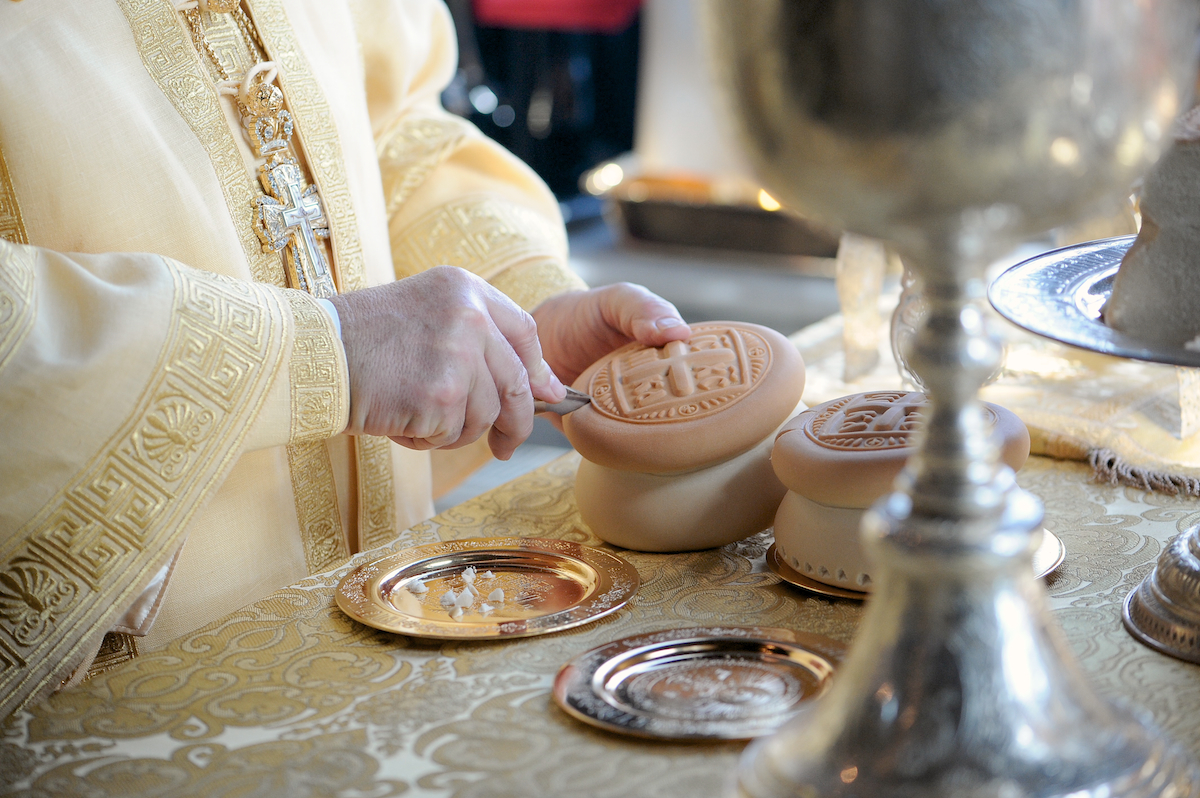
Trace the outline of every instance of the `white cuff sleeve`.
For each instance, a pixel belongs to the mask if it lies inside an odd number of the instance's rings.
[[[331,318],[339,341],[341,341],[341,326],[339,313],[333,303],[324,298],[316,298],[317,303],[326,311]]]

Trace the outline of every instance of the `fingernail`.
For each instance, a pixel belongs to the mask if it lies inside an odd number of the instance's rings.
[[[674,317],[667,317],[656,320],[655,325],[658,329],[670,329],[684,325],[685,322],[681,319]]]
[[[566,395],[566,388],[548,364],[544,360],[541,362],[543,377],[553,397],[553,401],[561,401]]]

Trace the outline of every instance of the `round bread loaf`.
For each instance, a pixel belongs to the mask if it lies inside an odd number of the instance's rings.
[[[615,470],[583,460],[578,468],[574,494],[581,518],[598,537],[609,543],[633,550],[663,552],[698,550],[726,545],[768,528],[787,489],[774,476],[769,459],[774,436],[769,434],[756,446],[732,458],[709,467],[685,473],[664,475]]]
[[[921,392],[875,391],[846,396],[818,405],[796,416],[778,433],[771,461],[779,480],[790,490],[828,507],[865,508],[889,491],[912,452],[928,405],[927,397]],[[985,417],[998,439],[1002,461],[1015,471],[1020,469],[1029,455],[1030,440],[1027,428],[1010,410],[985,402]]]
[[[596,362],[577,379],[573,387],[592,396],[592,403],[564,417],[564,432],[574,447],[590,462],[615,470],[659,474],[686,472],[724,461],[755,447],[794,412],[804,388],[804,364],[798,352],[779,332],[757,325],[738,322],[711,322],[692,325],[692,336],[688,342],[673,342],[658,348],[630,343]]]
[[[774,518],[775,543],[778,555],[798,572],[814,580],[846,589],[866,592],[872,589],[870,570],[860,534],[860,526],[865,509],[831,507],[814,502],[797,493],[788,490],[781,502]]]

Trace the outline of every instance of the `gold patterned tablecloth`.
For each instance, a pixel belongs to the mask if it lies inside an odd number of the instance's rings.
[[[559,665],[587,649],[620,637],[665,628],[716,623],[779,626],[850,640],[863,610],[858,603],[816,598],[782,583],[765,567],[763,555],[771,538],[766,534],[721,549],[672,555],[620,552],[638,568],[644,584],[626,609],[586,626],[548,636],[504,642],[462,643],[423,641],[377,632],[348,619],[334,606],[333,590],[346,570],[389,549],[360,555],[347,567],[302,581],[152,653],[67,691],[7,721],[0,744],[0,779],[6,794],[31,796],[336,795],[375,798],[383,796],[586,796],[598,798],[719,795],[733,769],[742,744],[671,744],[627,738],[595,730],[559,712],[549,693]],[[1074,650],[1101,693],[1142,708],[1195,754],[1200,754],[1200,668],[1155,653],[1134,642],[1119,624],[1120,601],[1151,568],[1166,539],[1200,518],[1196,502],[1090,482],[1087,465],[1033,458],[1018,477],[1023,485],[1047,504],[1047,526],[1067,544],[1067,562],[1049,581],[1052,604]],[[467,537],[542,536],[599,544],[577,517],[572,487],[578,456],[572,454],[403,533],[390,549]]]

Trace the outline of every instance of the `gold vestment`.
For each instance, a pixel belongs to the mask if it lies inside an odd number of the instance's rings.
[[[39,0],[0,6],[0,436],[0,717],[54,686],[94,653],[102,635],[114,626],[141,634],[137,619],[158,616],[141,645],[148,650],[360,550],[375,546],[432,513],[430,457],[378,439],[338,436],[348,417],[348,381],[344,356],[329,317],[303,292],[285,289],[279,254],[264,252],[253,228],[254,176],[236,115],[220,97],[179,15],[168,0]],[[296,139],[324,205],[339,290],[382,284],[443,263],[467,268],[483,276],[528,310],[554,293],[584,287],[566,268],[566,241],[556,202],[532,171],[464,121],[441,110],[439,96],[457,64],[450,14],[437,0],[249,0],[244,4],[273,62],[296,125]],[[177,553],[166,590],[130,610]]]

